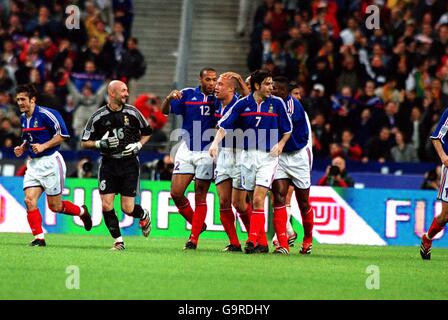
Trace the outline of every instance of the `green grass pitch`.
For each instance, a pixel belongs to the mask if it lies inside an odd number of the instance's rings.
[[[431,261],[421,261],[417,247],[387,247],[315,244],[311,255],[305,256],[298,254],[297,242],[290,256],[280,256],[271,254],[259,255],[247,255],[240,253],[226,253],[220,252],[227,242],[220,240],[202,240],[196,251],[181,251],[186,239],[162,238],[125,237],[126,251],[116,252],[108,250],[112,243],[110,237],[85,235],[47,235],[47,247],[42,248],[26,246],[32,237],[28,234],[1,233],[0,238],[0,299],[197,299],[201,300],[216,299],[221,300],[270,299],[274,300],[303,299],[448,299],[448,289],[445,283],[448,276],[448,249],[433,248]],[[379,289],[366,289],[366,283],[372,275],[368,266],[377,266],[379,271]],[[76,266],[79,270],[79,289],[67,289],[67,283],[73,285],[74,273],[67,273],[69,266]]]

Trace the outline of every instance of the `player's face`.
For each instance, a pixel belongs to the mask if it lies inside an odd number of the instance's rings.
[[[214,89],[216,97],[221,100],[222,100],[229,96],[230,95],[232,95],[231,85],[231,81],[222,77],[219,77],[216,84],[215,89]]]
[[[259,89],[258,91],[259,95],[263,98],[267,98],[268,97],[272,94],[273,88],[273,81],[271,77],[267,77],[261,84]]]
[[[114,98],[115,98],[117,104],[122,105],[124,105],[126,102],[129,96],[127,85],[123,84],[116,89]]]
[[[31,111],[32,107],[34,104],[35,98],[30,99],[26,93],[18,93],[16,96],[16,101],[21,113],[28,113]]]
[[[291,91],[291,95],[298,100],[302,99],[301,98],[300,90],[299,88],[295,88]]]
[[[274,81],[273,86],[272,94],[281,98],[284,99],[288,96],[288,90],[283,85],[276,82],[275,83]]]
[[[217,76],[216,72],[210,71],[204,71],[200,79],[201,87],[204,93],[208,95],[213,93],[214,91],[217,80]]]

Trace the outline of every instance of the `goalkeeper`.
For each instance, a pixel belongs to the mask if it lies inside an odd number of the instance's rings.
[[[147,237],[151,229],[150,213],[135,202],[139,181],[140,166],[137,155],[142,146],[149,140],[152,130],[143,116],[135,107],[126,103],[129,94],[126,84],[120,81],[114,80],[108,86],[108,104],[98,109],[89,119],[83,132],[81,146],[90,149],[98,149],[102,156],[98,174],[99,182],[99,190],[102,203],[102,210],[105,223],[111,235],[115,241],[112,250],[125,250],[124,242],[119,227],[119,222],[114,210],[114,199],[116,194],[121,194],[121,209],[127,215],[138,218],[143,235]]]

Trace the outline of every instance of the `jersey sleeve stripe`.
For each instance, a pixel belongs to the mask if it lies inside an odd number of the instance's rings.
[[[41,109],[42,113],[46,115],[54,124],[54,128],[56,132],[56,134],[62,135],[61,132],[61,128],[59,122],[55,116],[50,112],[44,109]]]

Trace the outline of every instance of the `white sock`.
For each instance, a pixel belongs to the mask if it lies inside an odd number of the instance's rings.
[[[287,222],[286,226],[287,230],[287,235],[290,236],[294,235],[295,232],[292,226],[291,221],[291,214],[292,216],[291,210],[291,206],[286,206],[287,216]]]
[[[122,236],[119,237],[115,239],[115,243],[120,242],[124,242]]]
[[[38,239],[43,240],[44,238],[44,233],[41,233],[37,235],[36,234],[35,239]]]

